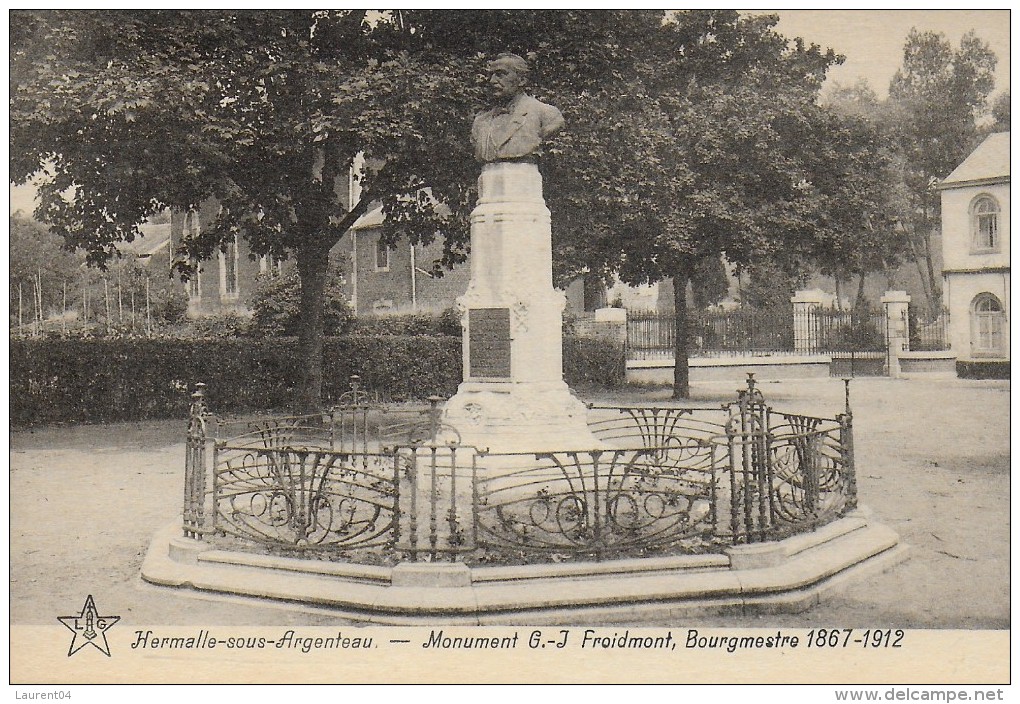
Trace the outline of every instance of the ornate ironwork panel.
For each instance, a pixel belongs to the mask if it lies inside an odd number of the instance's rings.
[[[336,449],[335,432],[330,414],[309,414],[296,416],[263,416],[226,419],[217,419],[213,435],[221,446],[227,444],[233,447],[244,448],[279,448],[299,446],[325,450]]]
[[[724,433],[724,418],[717,409],[662,407],[617,407],[591,406],[590,411],[592,418],[589,422],[589,428],[596,437],[609,445],[623,447],[644,447],[653,448],[703,444]]]
[[[217,445],[214,472],[214,494],[216,526],[219,531],[265,544],[295,547],[324,547],[347,549],[393,544],[397,540],[399,488],[397,459],[391,454],[342,453],[325,450],[283,446],[258,448]]]
[[[526,455],[480,455],[476,483],[476,525],[478,546],[601,556],[643,553],[648,550],[672,548],[688,552],[703,551],[715,532],[716,512],[716,449],[710,442],[699,445]]]
[[[428,409],[385,409],[363,404],[355,381],[350,404],[319,415],[217,421],[207,410],[201,385],[194,394],[186,446],[183,518],[184,536],[197,539],[216,532],[267,546],[350,554],[361,548],[397,550],[410,560],[485,558],[486,549],[516,560],[537,554],[601,558],[720,550],[726,544],[776,540],[826,524],[856,507],[857,493],[848,379],[845,412],[831,419],[775,412],[766,404],[751,375],[735,401],[716,408],[638,407],[592,407],[590,427],[604,447],[588,451],[491,454],[460,445],[459,433],[442,422],[441,399],[432,397]]]
[[[816,527],[838,517],[856,506],[855,476],[845,446],[844,425],[828,420],[795,415],[777,414],[784,421],[773,428],[769,451],[774,528],[773,539]]]
[[[458,430],[442,420],[443,410],[439,405],[442,400],[439,396],[429,396],[429,408],[421,410],[406,409],[389,412],[381,417],[379,429],[380,442],[387,446],[417,446],[421,445],[448,446],[459,446],[462,439]]]

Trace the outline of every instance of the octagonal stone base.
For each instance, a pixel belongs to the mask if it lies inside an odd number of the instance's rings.
[[[348,617],[368,622],[398,624],[584,624],[606,619],[647,619],[720,613],[797,612],[811,608],[827,592],[852,579],[893,566],[905,558],[907,550],[893,530],[875,522],[866,511],[859,510],[816,531],[776,542],[731,547],[721,554],[495,567],[470,567],[461,563],[403,563],[390,568],[223,551],[183,537],[174,525],[156,534],[142,567],[142,579],[157,585],[273,599],[331,608]]]

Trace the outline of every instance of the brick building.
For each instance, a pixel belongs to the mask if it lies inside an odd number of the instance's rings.
[[[333,251],[350,262],[345,289],[357,315],[420,312],[440,312],[455,305],[456,298],[465,292],[470,278],[470,266],[467,262],[450,270],[444,270],[441,277],[432,275],[432,263],[441,257],[443,244],[440,239],[427,246],[412,245],[404,240],[391,249],[380,241],[380,228],[383,216],[380,208],[376,208],[361,218]]]

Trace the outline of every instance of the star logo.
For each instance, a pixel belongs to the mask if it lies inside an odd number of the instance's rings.
[[[92,595],[88,595],[80,614],[76,616],[66,616],[58,617],[58,620],[74,634],[68,653],[69,658],[87,645],[91,644],[107,656],[111,655],[105,632],[121,618],[117,616],[100,616],[96,607]]]

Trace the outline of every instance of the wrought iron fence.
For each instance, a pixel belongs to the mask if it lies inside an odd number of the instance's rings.
[[[795,327],[806,332],[803,338],[802,351],[809,353],[854,352],[885,352],[888,332],[885,313],[868,310],[848,310],[820,307],[810,307],[794,313]]]
[[[909,349],[915,351],[936,351],[949,350],[951,346],[948,333],[950,320],[948,309],[943,309],[938,316],[929,319],[916,315],[912,307],[909,316]]]
[[[780,539],[794,533],[817,528],[856,507],[856,480],[853,455],[852,420],[849,404],[849,379],[846,383],[846,411],[832,419],[778,413],[766,404],[750,374],[747,388],[738,395],[737,401],[724,407],[723,411],[709,408],[594,408],[604,414],[590,425],[597,436],[610,443],[641,441],[658,453],[679,460],[678,466],[705,471],[706,463],[711,464],[714,530],[712,539],[732,544]]]
[[[718,533],[716,506],[718,456],[715,448],[709,445],[692,454],[676,448],[655,447],[532,454],[481,455],[478,461],[491,470],[476,479],[476,544],[483,549],[530,553],[537,552],[602,559],[607,556],[639,554],[672,549],[698,553],[713,543]]]
[[[401,504],[401,494],[414,496],[422,443],[457,445],[460,437],[440,419],[439,397],[431,397],[428,409],[382,406],[377,398],[360,389],[357,377],[353,377],[351,389],[339,399],[346,403],[320,414],[223,419],[212,415],[206,406],[204,384],[199,384],[193,396],[187,442],[185,470],[184,534],[198,540],[209,534],[239,538],[264,546],[311,550],[327,548],[347,550],[377,547],[393,549],[402,537],[408,538],[407,550],[416,550],[416,506]]]
[[[690,311],[688,315],[688,349],[690,354],[700,356],[724,356],[754,353],[791,354],[795,351],[792,313],[791,309],[774,309],[760,310],[747,308],[727,311]],[[673,311],[636,311],[628,311],[627,326],[627,346],[629,359],[648,359],[673,356],[675,342],[675,315]]]
[[[789,308],[758,310],[749,308],[726,311],[691,311],[688,317],[688,352],[693,356],[718,357],[747,354],[809,354],[856,353],[877,355],[884,352],[888,333],[884,312],[839,310],[818,306],[795,311]],[[627,328],[628,359],[668,358],[673,356],[675,344],[675,316],[673,311],[628,311]]]
[[[456,433],[442,423],[438,402],[417,413],[419,431],[394,439],[382,408],[358,403],[326,414],[235,425],[216,421],[206,410],[201,389],[195,394],[186,455],[184,532],[196,540],[220,535],[264,548],[318,551],[356,560],[358,550],[410,560],[527,560],[543,554],[549,559],[587,559],[719,551],[726,545],[774,540],[815,528],[844,514],[857,505],[848,381],[846,411],[831,419],[781,413],[766,405],[751,376],[735,402],[714,408],[592,407],[590,427],[599,445],[588,450],[533,453],[491,453],[462,445]]]

